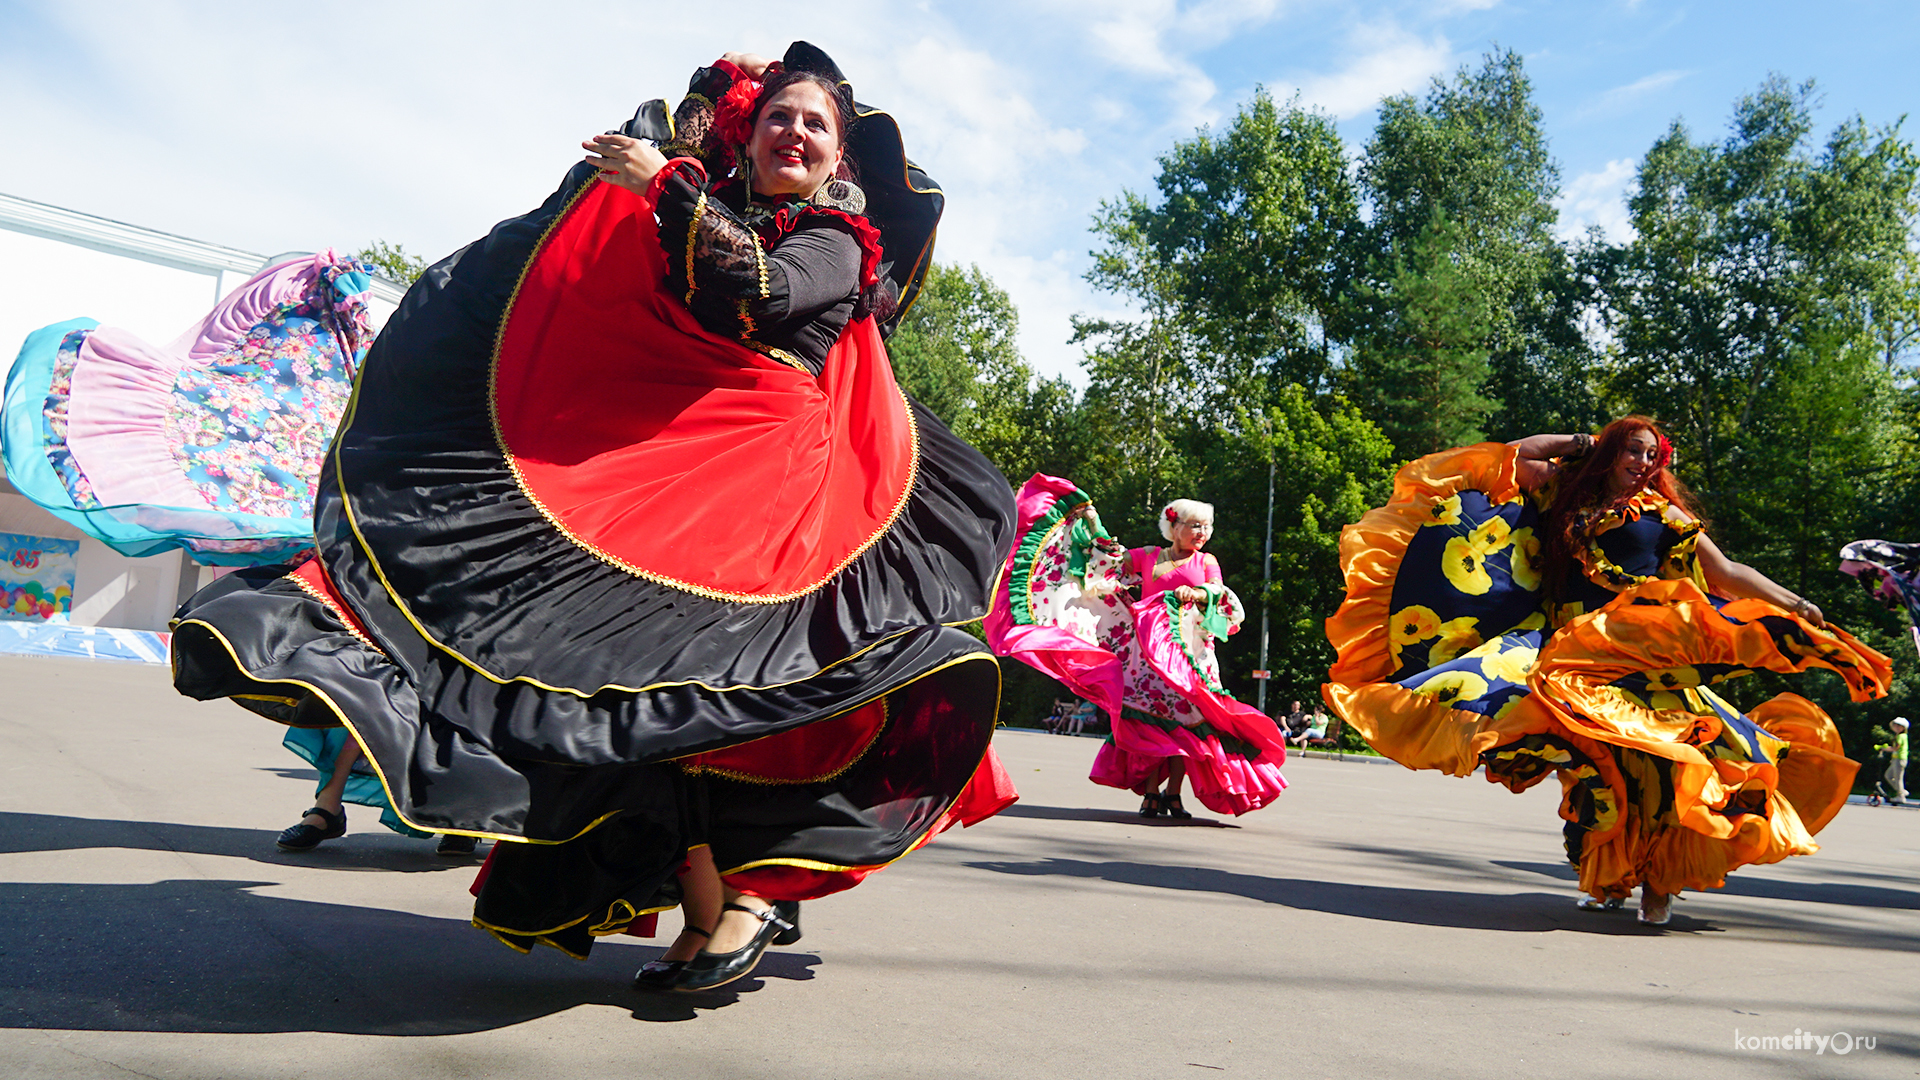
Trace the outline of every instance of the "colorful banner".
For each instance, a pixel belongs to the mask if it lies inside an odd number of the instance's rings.
[[[167,664],[170,634],[114,628],[77,626],[0,620],[0,654],[59,657],[158,664]]]
[[[0,618],[41,622],[67,623],[72,601],[80,541],[15,534],[0,533]]]

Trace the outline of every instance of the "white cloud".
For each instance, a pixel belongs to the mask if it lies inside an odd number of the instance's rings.
[[[1614,113],[1627,108],[1676,84],[1694,73],[1686,70],[1666,70],[1646,76],[1631,83],[1611,88],[1598,95],[1589,103],[1580,109],[1576,116],[1582,118],[1602,114]]]
[[[862,98],[898,116],[910,151],[949,195],[937,257],[982,266],[1020,305],[1023,350],[1042,372],[1072,374],[1080,351],[1066,344],[1071,314],[1118,315],[1121,303],[1086,286],[1091,212],[1125,188],[1150,191],[1157,155],[1231,108],[1214,82],[1229,55],[1301,56],[1294,31],[1333,32],[1337,56],[1289,84],[1342,117],[1364,112],[1386,94],[1414,89],[1452,63],[1446,38],[1378,22],[1340,31],[1353,6],[1294,0],[985,0],[965,8],[847,0],[823,32],[818,10],[765,0],[738,0],[719,29],[709,8],[587,0],[556,0],[553,21],[591,32],[527,34],[524,7],[502,0],[341,1],[326,20],[268,6],[241,20],[191,5],[62,0],[0,15],[0,191],[262,253],[388,240],[435,259],[543,200],[577,156],[580,138],[619,123],[641,99],[678,96],[689,70],[734,47],[775,54],[796,37],[817,41],[843,65]]]
[[[1414,91],[1450,67],[1454,58],[1447,38],[1437,35],[1422,39],[1392,24],[1374,24],[1358,28],[1350,38],[1352,58],[1336,71],[1306,75],[1296,74],[1276,81],[1277,86],[1298,92],[1305,105],[1318,106],[1342,121],[1367,112],[1387,96]]]
[[[543,200],[578,155],[580,138],[619,123],[641,99],[680,94],[689,71],[732,47],[777,54],[789,40],[819,33],[809,13],[763,0],[736,5],[723,35],[703,10],[602,3],[572,5],[565,23],[595,26],[594,34],[524,35],[521,8],[500,1],[359,7],[360,17],[310,21],[291,9],[238,21],[171,6],[94,4],[76,0],[42,11],[34,48],[8,47],[10,17],[0,16],[0,145],[0,191],[192,237],[266,253],[326,247],[357,248],[378,237],[435,259]],[[1066,344],[1069,314],[1101,306],[1081,280],[1089,212],[1135,174],[1085,163],[1090,130],[1137,124],[1138,95],[1091,109],[1077,95],[1090,82],[1130,90],[1105,61],[1086,71],[1011,66],[936,14],[858,0],[840,7],[833,37],[819,39],[852,78],[861,99],[887,107],[901,122],[910,152],[949,195],[937,257],[978,263],[1011,292],[1023,315],[1022,347],[1048,373],[1072,372],[1079,354]],[[1124,152],[1127,171],[1149,166],[1158,146],[1133,133]],[[218,64],[181,59],[219,55]]]
[[[1188,5],[1172,0],[1037,0],[1035,10],[1057,20],[1051,58],[1075,66],[1056,79],[1079,95],[1093,88],[1117,84],[1138,103],[1132,113],[1135,128],[1148,126],[1157,133],[1188,132],[1215,119],[1218,88],[1205,64],[1195,58],[1273,22],[1279,15],[1281,0],[1202,0]],[[1144,115],[1138,104],[1152,103]]]
[[[1078,127],[1058,126],[1038,109],[1022,78],[986,53],[929,36],[900,47],[888,61],[890,108],[900,120],[912,154],[949,195],[935,255],[942,262],[979,265],[1014,298],[1021,314],[1021,350],[1042,374],[1072,374],[1081,353],[1068,344],[1070,314],[1090,307],[1093,297],[1078,275],[1083,252],[1066,247],[1046,248],[1047,241],[1083,236],[1089,205],[1072,197],[1097,177],[1083,160],[1090,138]]]
[[[1563,239],[1572,240],[1583,236],[1590,226],[1599,226],[1608,240],[1618,244],[1634,236],[1626,204],[1626,198],[1635,179],[1637,164],[1633,159],[1617,159],[1608,162],[1602,169],[1580,175],[1566,185],[1557,203],[1560,213],[1558,232]]]

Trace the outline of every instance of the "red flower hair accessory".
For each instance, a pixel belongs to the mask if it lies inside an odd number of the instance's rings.
[[[753,127],[752,118],[754,106],[762,87],[761,83],[748,79],[740,79],[735,82],[716,105],[713,123],[713,129],[718,138],[726,145],[743,145],[750,140]]]
[[[1171,507],[1165,509],[1165,516],[1169,522],[1177,523],[1179,519],[1177,511]]]
[[[1657,474],[1661,470],[1667,468],[1673,459],[1673,448],[1669,439],[1663,434],[1656,432],[1657,442],[1657,455],[1653,473]]]

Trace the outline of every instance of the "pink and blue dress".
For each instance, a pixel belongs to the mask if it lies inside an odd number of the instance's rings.
[[[172,343],[156,346],[124,330],[77,318],[30,334],[8,376],[4,406],[4,458],[13,487],[55,516],[126,556],[142,557],[181,547],[200,563],[235,566],[281,563],[313,545],[314,492],[327,447],[346,408],[355,370],[373,336],[366,300],[373,281],[366,264],[328,252],[271,266],[242,285]]]

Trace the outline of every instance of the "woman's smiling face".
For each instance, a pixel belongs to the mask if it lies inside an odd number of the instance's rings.
[[[1625,445],[1616,459],[1611,479],[1614,492],[1638,490],[1649,478],[1659,454],[1657,438],[1651,431],[1640,429],[1632,432],[1628,437]]]
[[[753,189],[764,195],[796,194],[810,197],[838,168],[842,154],[836,107],[824,89],[814,82],[797,82],[776,93],[762,108],[747,150],[753,166]]]
[[[1214,528],[1212,518],[1183,518],[1172,526],[1172,542],[1178,548],[1189,550],[1197,550],[1203,548],[1210,539]]]

